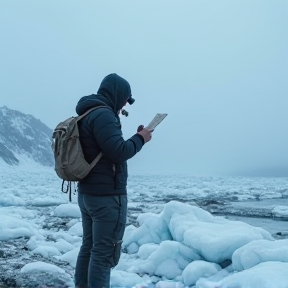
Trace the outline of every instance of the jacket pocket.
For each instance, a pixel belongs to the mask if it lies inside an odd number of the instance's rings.
[[[128,163],[124,162],[120,164],[118,164],[116,165],[115,178],[115,188],[118,189],[126,188],[127,184],[127,179],[128,175],[127,170],[127,164]]]

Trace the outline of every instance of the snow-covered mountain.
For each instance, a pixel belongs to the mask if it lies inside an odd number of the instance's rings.
[[[30,115],[28,115],[18,111],[10,109],[5,106],[0,108],[0,156],[7,164],[14,165],[19,165],[19,158],[23,156],[45,166],[52,166],[54,162],[51,146],[52,141],[51,137],[53,131],[39,120]]]

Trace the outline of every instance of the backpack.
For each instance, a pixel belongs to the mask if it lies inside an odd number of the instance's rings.
[[[79,137],[78,121],[80,120],[94,110],[104,106],[99,106],[90,109],[80,116],[74,117],[73,116],[65,120],[57,125],[53,132],[52,139],[52,148],[54,156],[55,164],[55,170],[58,177],[62,179],[62,192],[67,193],[69,190],[69,199],[71,203],[71,181],[78,181],[86,177],[93,167],[95,166],[102,156],[102,152],[100,152],[96,158],[90,164],[85,160]],[[64,191],[64,183],[66,180],[68,183],[67,187]]]

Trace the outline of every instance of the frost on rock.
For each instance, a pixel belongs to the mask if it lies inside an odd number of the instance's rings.
[[[61,204],[57,207],[55,208],[54,212],[54,216],[61,217],[81,218],[81,214],[79,206],[77,204],[67,203],[65,204]]]
[[[36,262],[28,263],[20,270],[20,274],[17,280],[17,285],[21,287],[41,287],[41,285],[47,287],[47,286],[63,288],[74,286],[72,277],[61,268],[49,263],[47,263],[40,261]]]

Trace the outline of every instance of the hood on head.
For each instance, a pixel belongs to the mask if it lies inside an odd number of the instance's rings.
[[[113,73],[108,75],[103,79],[97,92],[97,94],[100,94],[104,96],[109,100],[109,105],[113,110],[115,112],[119,111],[126,103],[128,99],[128,103],[132,102],[134,102],[132,96],[130,85],[126,80],[115,73]]]
[[[108,100],[104,96],[100,95],[93,94],[91,95],[82,97],[78,102],[76,106],[76,112],[78,115],[82,115],[83,114],[90,109],[97,106],[107,106],[111,108],[111,106]]]

